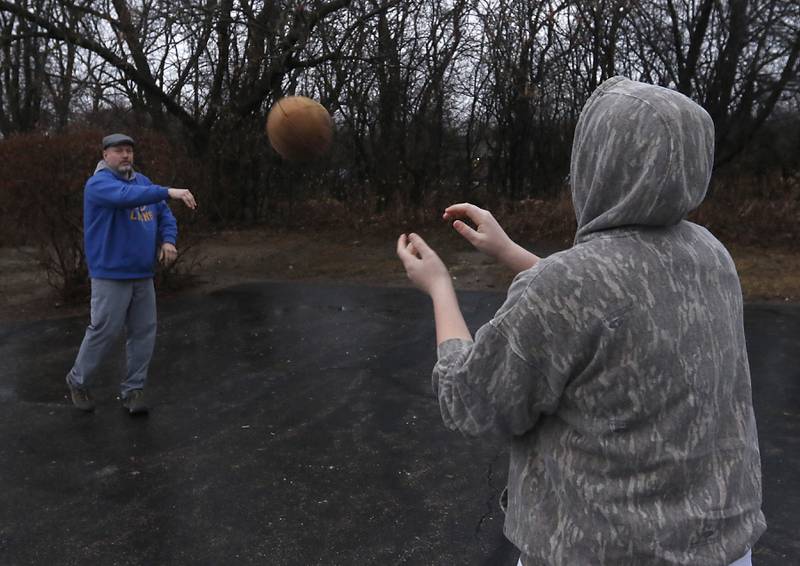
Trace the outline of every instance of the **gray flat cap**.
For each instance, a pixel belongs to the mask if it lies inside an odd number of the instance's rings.
[[[104,150],[111,146],[124,145],[129,145],[134,146],[135,144],[134,140],[130,137],[124,134],[119,133],[115,133],[104,137],[102,143]]]

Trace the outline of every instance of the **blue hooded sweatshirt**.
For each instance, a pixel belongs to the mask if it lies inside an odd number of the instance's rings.
[[[86,258],[90,276],[94,278],[115,279],[132,279],[153,277],[158,245],[165,242],[175,244],[177,235],[177,223],[165,201],[168,197],[168,189],[154,184],[144,175],[132,171],[129,180],[117,175],[101,160],[98,164],[94,174],[86,183],[84,193],[84,234]]]

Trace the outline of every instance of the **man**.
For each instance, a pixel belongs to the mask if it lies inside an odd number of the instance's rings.
[[[433,299],[438,348],[433,383],[445,425],[468,435],[495,435],[511,445],[504,533],[521,550],[521,565],[750,565],[751,549],[767,526],[761,508],[761,472],[742,315],[742,295],[734,264],[722,244],[705,229],[684,219],[704,199],[713,166],[714,128],[704,109],[676,91],[615,77],[604,82],[587,101],[576,127],[569,175],[578,228],[573,248],[541,259],[512,242],[488,212],[468,204],[450,206],[444,215],[467,240],[518,272],[502,308],[472,338],[461,314],[446,266],[418,235],[400,235],[397,251],[411,280]],[[460,219],[474,221],[476,230]]]
[[[156,335],[156,305],[153,281],[155,259],[167,265],[176,259],[177,223],[165,201],[169,198],[180,200],[191,209],[196,209],[195,199],[189,190],[158,186],[133,169],[135,141],[124,133],[105,136],[102,142],[103,156],[84,188],[84,233],[86,258],[91,279],[91,319],[74,365],[66,377],[73,403],[78,409],[89,412],[95,409],[90,387],[97,369],[125,325],[126,331],[127,375],[120,389],[123,406],[132,414],[146,413],[148,408],[143,395]]]

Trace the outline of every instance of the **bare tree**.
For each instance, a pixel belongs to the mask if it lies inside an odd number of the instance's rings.
[[[737,0],[721,3],[705,0],[695,3],[677,3],[669,0],[665,3],[658,2],[642,3],[635,12],[635,22],[640,24],[640,38],[645,48],[641,55],[659,61],[660,72],[656,72],[659,81],[699,100],[715,121],[717,135],[717,165],[728,163],[739,153],[772,112],[779,101],[793,90],[792,84],[800,72],[800,5],[779,0]]]
[[[735,162],[778,110],[782,116],[800,113],[800,4],[783,0],[733,0],[729,2],[661,0],[313,0],[198,0],[0,0],[0,133],[63,128],[80,116],[104,125],[125,116],[138,126],[176,134],[202,162],[211,218],[236,221],[261,218],[281,201],[302,197],[304,189],[340,197],[374,197],[380,208],[395,200],[418,204],[446,190],[473,191],[516,199],[555,193],[562,188],[568,165],[572,129],[586,99],[600,82],[618,73],[677,89],[700,102],[714,119],[717,132],[717,166]],[[278,97],[297,93],[317,97],[334,113],[339,129],[331,161],[314,169],[280,166],[263,133],[265,113]]]

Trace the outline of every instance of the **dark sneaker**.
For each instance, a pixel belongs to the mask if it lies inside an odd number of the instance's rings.
[[[88,390],[77,387],[68,382],[67,382],[69,389],[72,402],[75,407],[86,412],[90,412],[94,410],[95,404]]]
[[[145,414],[149,411],[144,399],[144,392],[140,388],[129,392],[126,397],[123,398],[122,403],[131,415],[141,414]]]

